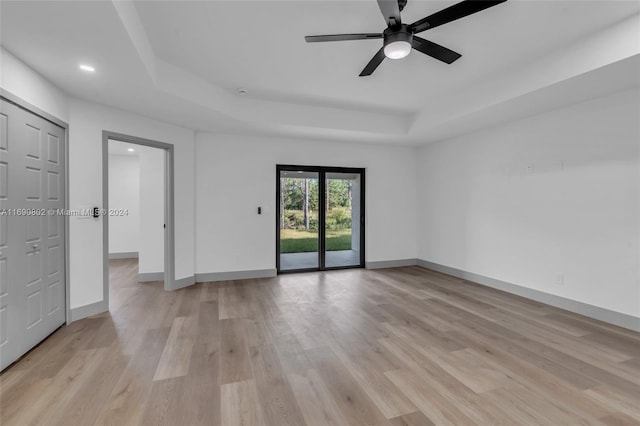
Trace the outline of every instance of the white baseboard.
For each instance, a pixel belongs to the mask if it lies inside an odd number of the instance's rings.
[[[140,273],[139,272],[137,282],[141,282],[164,281],[164,272],[153,272],[151,273]]]
[[[277,273],[276,269],[264,269],[260,270],[233,271],[227,272],[203,273],[199,273],[195,274],[195,282],[209,282],[233,280],[249,279],[264,278],[275,277]]]
[[[109,253],[108,257],[110,258],[108,259],[137,259],[139,256],[138,252],[118,252],[114,253]]]
[[[595,319],[638,332],[640,332],[640,318],[566,298],[537,290],[524,287],[511,283],[431,262],[421,259],[417,259],[417,265],[421,267],[457,277],[523,297]]]
[[[417,259],[413,258],[411,259],[404,259],[384,261],[378,261],[366,262],[365,265],[366,269],[373,269],[392,268],[409,266],[413,266],[417,265]]]
[[[183,278],[174,280],[174,281],[171,286],[170,290],[176,290],[190,286],[195,284],[196,283],[195,276],[191,276]]]
[[[95,315],[101,313],[108,311],[108,307],[106,301],[101,301],[70,309],[70,322],[72,322]]]

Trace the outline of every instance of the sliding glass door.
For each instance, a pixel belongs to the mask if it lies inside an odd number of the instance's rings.
[[[359,267],[364,267],[364,169],[358,169],[326,167],[277,165],[277,203],[278,207],[277,224],[276,260],[278,272],[290,272]]]

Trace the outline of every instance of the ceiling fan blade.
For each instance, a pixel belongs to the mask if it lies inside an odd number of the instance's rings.
[[[390,27],[395,26],[401,24],[400,9],[398,2],[398,0],[377,0],[378,5],[381,11],[386,24]]]
[[[372,39],[376,39],[383,38],[383,33],[363,33],[361,34],[341,34],[327,35],[305,36],[306,42],[321,42],[340,41],[357,40]]]
[[[442,10],[411,24],[410,27],[414,34],[433,28],[464,17],[470,15],[504,2],[507,0],[465,0]]]
[[[461,57],[462,55],[447,48],[427,40],[414,36],[412,42],[412,47],[417,50],[425,54],[448,64],[452,63]]]
[[[381,48],[374,56],[359,75],[360,77],[364,76],[368,76],[372,74],[375,70],[382,62],[385,59],[384,48]]]

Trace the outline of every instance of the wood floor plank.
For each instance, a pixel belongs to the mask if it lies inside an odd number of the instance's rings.
[[[302,346],[293,333],[288,335],[281,335],[274,339],[274,343],[276,347],[283,370],[286,374],[293,373],[302,373],[312,368],[312,364],[308,358],[306,353]]]
[[[561,377],[568,382],[581,389],[587,389],[597,385],[599,381],[595,378],[576,370],[572,360],[579,361],[568,357],[561,357],[562,363],[557,362],[558,356],[551,348],[540,344],[525,336],[511,331],[501,326],[474,316],[473,322],[462,324],[460,331],[468,331],[467,336],[479,336],[484,342],[488,342],[514,356],[525,358],[531,363],[553,374]]]
[[[179,316],[174,321],[155,374],[153,380],[155,381],[184,376],[188,373],[192,351],[196,336],[195,334],[197,322],[195,317],[191,316],[187,317]]]
[[[408,370],[396,370],[384,373],[407,397],[414,404],[424,413],[427,413],[430,419],[437,424],[445,425],[468,424],[475,423],[454,405],[449,402],[436,391],[413,373]]]
[[[150,394],[156,369],[170,332],[169,328],[147,330],[145,334],[140,350],[132,356],[131,360],[120,376],[109,398],[105,398],[102,410],[95,423],[97,426],[108,425],[138,424],[141,420]]]
[[[208,300],[200,303],[197,327],[197,342],[214,343],[217,347],[219,346],[221,330],[218,317],[219,317],[217,301]]]
[[[332,345],[332,350],[342,364],[351,374],[382,413],[389,419],[411,413],[417,411],[417,408],[383,375],[388,369],[366,358],[366,353],[361,356],[353,356],[347,351],[338,345]]]
[[[312,361],[316,370],[321,376],[323,381],[329,389],[334,400],[348,423],[352,425],[364,424],[373,425],[388,425],[389,423],[387,419],[375,404],[353,378],[348,371],[340,362],[336,355],[328,348],[317,348],[308,351],[309,357]]]
[[[110,261],[110,311],[64,326],[0,375],[0,422],[1,426],[51,425],[266,425],[271,426],[428,425],[640,425],[640,334],[434,271],[411,267],[370,270],[357,269],[286,275],[268,278],[198,284],[188,288],[166,293],[161,282],[137,283],[137,260],[126,259]]]
[[[575,424],[585,424],[576,418],[571,418],[567,419],[563,412],[559,417],[552,417],[558,414],[557,410],[547,410],[545,405],[541,410],[541,402],[525,390],[521,389],[517,391],[504,389],[497,389],[489,392],[485,395],[502,406],[509,408],[509,414],[512,419],[514,424],[533,425],[562,424],[572,425]],[[550,420],[550,417],[556,420]],[[595,423],[586,423],[590,425]]]
[[[227,287],[220,287],[218,293],[219,311],[220,319],[239,318],[245,318],[249,317],[251,300],[248,296],[248,291],[245,286],[231,286]]]
[[[0,407],[5,408],[0,411],[0,415],[22,405],[17,401],[23,397],[29,398],[30,393],[28,389],[46,379],[55,377],[61,371],[77,352],[85,348],[95,332],[104,322],[104,318],[98,318],[77,322],[65,327],[52,335],[33,350],[27,353],[20,361],[0,374],[0,390],[9,388],[12,392],[0,392]]]
[[[95,423],[103,408],[105,402],[110,396],[128,362],[127,357],[120,357],[117,352],[107,348],[98,350],[92,360],[96,365],[89,380],[81,381],[81,385],[75,393],[68,392],[70,399],[61,404],[60,409],[48,416],[47,422],[51,424],[58,424],[68,426],[82,426]]]
[[[28,385],[22,387],[19,391],[11,392],[12,399],[4,397],[2,403],[0,403],[0,424],[5,425],[13,425],[27,424],[23,419],[27,416],[37,416],[39,410],[44,409],[35,405],[34,395],[39,395],[39,399],[48,393],[45,392],[50,388],[53,378],[49,378],[33,382]],[[3,391],[0,387],[0,394],[4,393],[8,394],[7,388]]]
[[[184,379],[183,391],[179,398],[183,413],[180,420],[181,424],[196,425],[223,426],[221,418],[220,358],[219,342],[198,341],[194,346],[189,373]]]
[[[635,419],[622,413],[612,413],[600,419],[602,423],[608,426],[637,426],[639,422]]]
[[[508,417],[498,404],[494,404],[491,400],[486,400],[471,390],[449,373],[441,366],[424,356],[417,348],[398,339],[384,339],[383,344],[403,361],[407,367],[400,370],[385,373],[409,398],[408,389],[420,389],[420,395],[427,387],[432,394],[430,398],[436,402],[440,415],[445,418],[453,412],[458,411],[464,416],[460,418],[479,424],[499,424]],[[416,405],[422,411],[431,415],[431,411],[424,411],[420,405]],[[420,381],[420,386],[416,388],[416,381]],[[400,383],[405,383],[405,387],[401,387]],[[418,404],[415,400],[410,398],[413,403]],[[411,380],[407,381],[410,375]]]
[[[80,379],[85,375],[90,376],[97,366],[92,360],[96,354],[96,349],[78,351],[57,375],[48,381],[47,386],[42,392],[30,396],[31,405],[12,410],[6,418],[3,408],[2,413],[2,424],[28,425],[33,424],[46,424],[48,417],[64,407],[81,386],[86,382]],[[2,393],[11,391],[3,388]]]
[[[179,397],[185,390],[184,383],[185,377],[175,377],[153,382],[150,395],[145,405],[145,409],[140,424],[145,425],[172,426],[170,425],[182,424],[183,414],[187,408],[180,405],[181,400]]]
[[[283,372],[278,355],[273,345],[263,345],[250,348],[251,361],[255,380],[264,419],[267,424],[278,425],[303,426],[305,422],[286,377]]]
[[[619,412],[636,419],[640,425],[640,406],[638,403],[640,400],[640,395],[630,395],[625,392],[619,390],[606,385],[601,385],[594,388],[586,390],[585,393],[595,400],[611,408],[611,412]]]
[[[323,381],[319,373],[312,369],[303,374],[289,374],[288,378],[294,393],[297,402],[303,414],[306,424],[310,426],[343,426],[349,424],[341,412],[340,409],[332,397],[332,393]]]
[[[201,287],[200,302],[218,302],[218,295],[219,291],[217,286],[212,283],[201,283]]]
[[[435,426],[435,424],[421,412],[419,411],[412,413],[390,419],[393,426]]]
[[[571,325],[586,331],[585,335],[591,333],[604,333],[613,336],[620,336],[625,339],[630,339],[636,342],[636,344],[640,343],[640,333],[639,333],[623,328],[587,317],[558,309],[549,312],[546,316],[548,318],[552,318],[564,324]]]
[[[611,365],[631,359],[632,357],[614,346],[608,345],[597,344],[588,340],[589,336],[582,336],[579,338],[564,335],[560,341],[557,330],[546,327],[546,325],[537,320],[533,321],[531,319],[514,314],[498,308],[491,313],[491,319],[504,327],[519,333],[523,331],[532,339],[549,346],[574,357],[583,357],[586,362],[595,364],[600,361],[604,364]]]
[[[252,378],[249,380],[230,383],[221,385],[221,406],[222,424],[225,426],[260,426],[266,424],[263,416],[255,382]]]
[[[253,375],[248,351],[249,349],[244,331],[244,322],[242,318],[220,320],[221,335],[220,350],[220,383],[223,384],[243,381],[251,379]]]
[[[466,350],[476,360],[487,364],[490,369],[495,372],[495,376],[503,385],[501,389],[516,389],[525,388],[554,405],[564,407],[566,411],[574,413],[576,418],[591,418],[596,419],[610,412],[607,408],[572,385],[553,375],[533,365],[529,365],[526,361],[502,352],[493,348],[486,347],[482,348],[471,348]]]

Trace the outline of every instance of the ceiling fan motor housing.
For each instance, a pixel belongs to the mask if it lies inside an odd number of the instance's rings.
[[[384,47],[391,43],[401,41],[411,44],[413,38],[413,34],[408,25],[403,24],[396,28],[388,28],[384,30]]]

